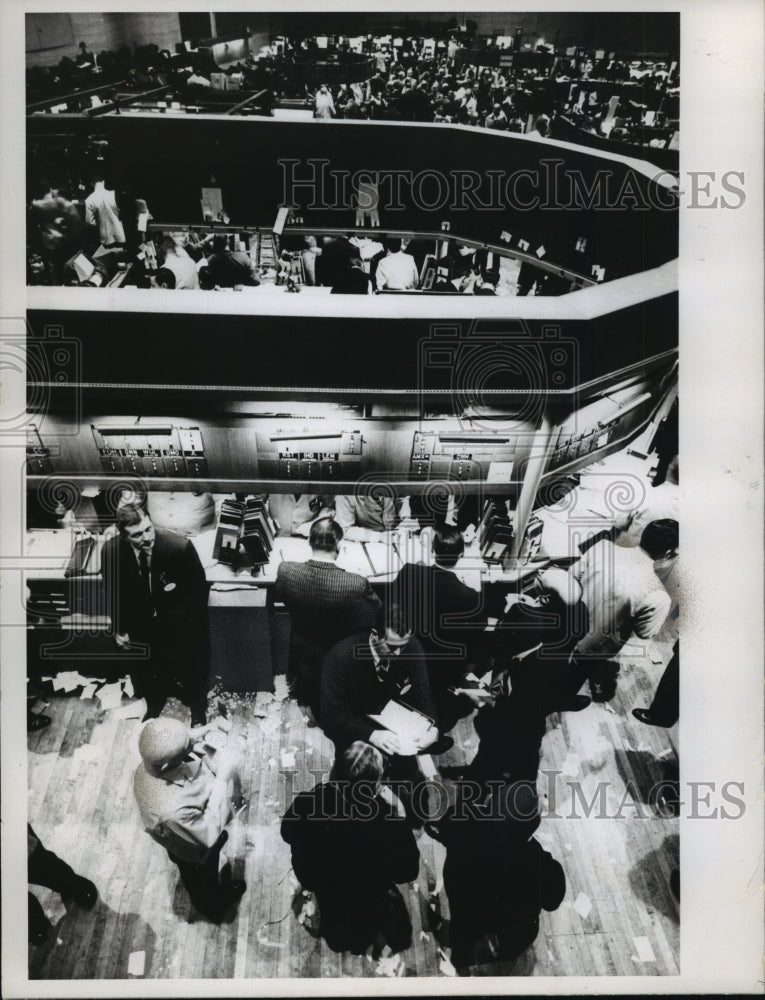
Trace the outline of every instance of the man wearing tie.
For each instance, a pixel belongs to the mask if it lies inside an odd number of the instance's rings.
[[[170,693],[176,693],[190,707],[192,727],[206,722],[206,701],[210,654],[209,626],[207,609],[208,587],[203,567],[191,542],[171,532],[155,528],[145,510],[134,504],[126,504],[118,509],[116,517],[118,533],[104,544],[101,556],[101,573],[105,590],[107,609],[112,621],[117,646],[131,652],[135,665],[131,671],[136,695],[146,697],[147,707],[146,719],[159,716]]]

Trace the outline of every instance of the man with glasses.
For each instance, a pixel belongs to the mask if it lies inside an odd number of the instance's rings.
[[[159,716],[170,693],[177,693],[190,708],[192,726],[205,724],[210,651],[207,580],[200,560],[191,542],[171,532],[155,528],[146,511],[136,504],[130,503],[119,507],[116,516],[118,534],[105,542],[101,556],[101,571],[108,610],[114,630],[117,647],[132,654],[131,673],[136,694],[147,701],[146,719]]]
[[[390,604],[380,609],[375,627],[369,632],[351,636],[336,644],[327,654],[322,671],[321,694],[321,723],[326,733],[334,743],[337,757],[341,757],[344,750],[357,740],[368,743],[390,756],[397,756],[402,749],[399,737],[393,732],[378,726],[369,716],[380,713],[390,700],[400,702],[431,720],[435,718],[422,647],[417,639],[413,638],[403,610],[399,605]],[[443,752],[433,723],[417,740],[417,751],[428,749],[432,752]]]

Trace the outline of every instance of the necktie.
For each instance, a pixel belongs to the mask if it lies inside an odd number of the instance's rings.
[[[139,567],[142,580],[148,594],[151,594],[150,571],[148,553],[142,549],[139,556]]]

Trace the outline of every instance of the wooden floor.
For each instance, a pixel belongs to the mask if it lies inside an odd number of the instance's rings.
[[[144,833],[131,792],[140,722],[98,710],[98,703],[71,695],[52,697],[48,713],[54,721],[46,731],[29,736],[29,817],[43,843],[96,883],[101,898],[91,911],[65,906],[50,890],[33,887],[55,927],[45,944],[30,948],[29,977],[37,979],[126,979],[130,968],[148,979],[199,978],[438,976],[454,974],[448,959],[448,901],[442,887],[443,848],[423,833],[420,838],[421,866],[417,882],[402,887],[414,923],[413,947],[393,960],[335,954],[311,931],[304,898],[291,870],[289,850],[279,837],[279,820],[292,795],[315,784],[311,772],[330,768],[330,743],[294,702],[269,695],[228,695],[223,696],[234,722],[233,738],[241,745],[243,786],[250,805],[231,826],[227,849],[235,877],[244,877],[249,887],[230,923],[215,927],[195,914],[165,852]],[[644,656],[623,664],[617,695],[609,705],[592,705],[581,713],[551,717],[543,745],[543,769],[562,772],[553,784],[542,774],[539,786],[544,817],[536,837],[563,865],[567,880],[566,900],[556,913],[543,913],[537,942],[511,966],[484,964],[471,969],[474,975],[677,975],[679,971],[679,907],[669,889],[670,871],[679,865],[678,820],[660,816],[648,790],[677,765],[677,728],[668,731],[639,724],[630,714],[631,707],[648,706],[664,665],[652,662],[658,652],[666,663],[670,647],[649,645]],[[470,719],[454,730],[455,748],[437,760],[441,767],[456,768],[472,759],[478,741]],[[572,803],[572,784],[578,783],[587,802],[596,795],[600,781],[606,809],[587,818],[579,800]],[[187,720],[186,709],[171,700],[165,711]]]

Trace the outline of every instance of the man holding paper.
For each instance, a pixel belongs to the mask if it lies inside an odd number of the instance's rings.
[[[322,670],[321,721],[325,732],[334,743],[337,757],[353,742],[361,740],[390,755],[411,755],[427,748],[441,750],[438,731],[433,723],[434,711],[422,647],[412,635],[401,607],[391,603],[378,614],[377,626],[369,632],[348,637],[335,645],[328,653]],[[391,701],[410,708],[411,724],[406,731],[386,728],[379,718]],[[399,711],[395,722],[403,715]],[[418,719],[425,723],[417,726]]]
[[[232,879],[230,865],[220,864],[221,850],[228,837],[225,828],[232,817],[232,799],[237,781],[237,759],[227,742],[228,720],[222,719],[190,731],[177,719],[163,717],[147,721],[141,730],[138,746],[142,760],[134,774],[134,794],[147,833],[168,851],[168,855],[178,868],[183,883],[195,908],[214,922],[219,922],[245,892],[245,881]]]

